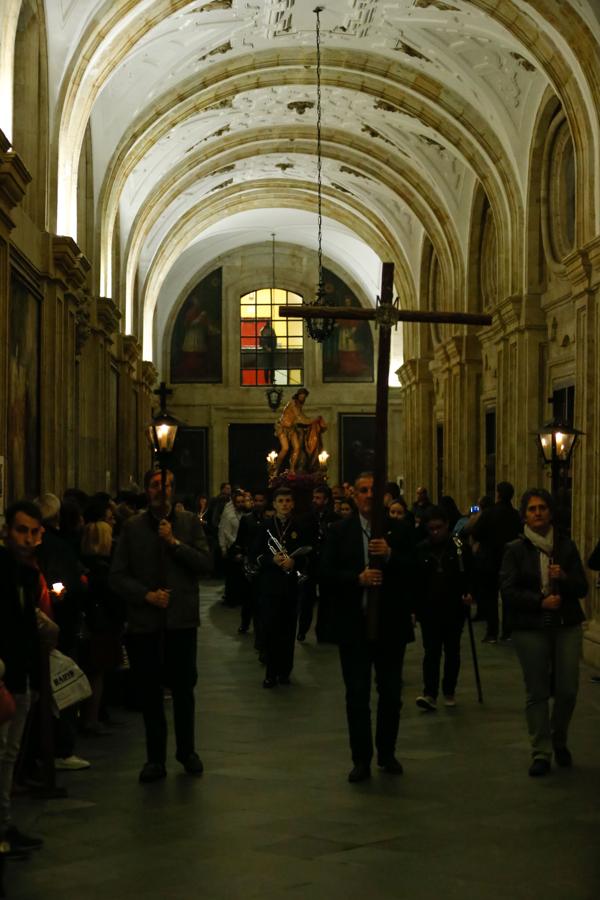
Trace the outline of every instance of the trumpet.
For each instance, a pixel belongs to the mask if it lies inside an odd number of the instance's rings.
[[[306,555],[312,551],[312,546],[303,546],[298,548],[290,554],[277,538],[273,535],[271,531],[267,528],[268,541],[267,545],[269,550],[273,555],[282,554],[285,558],[294,559]],[[289,575],[294,571],[298,580],[298,584],[303,584],[308,578],[307,574],[302,573],[299,569],[291,570],[286,570],[286,574]]]

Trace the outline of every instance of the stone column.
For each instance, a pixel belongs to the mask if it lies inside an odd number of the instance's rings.
[[[465,510],[478,499],[481,486],[481,414],[480,403],[482,370],[480,341],[473,333],[452,337],[445,345],[447,360],[447,389],[446,418],[444,422],[445,438],[445,480],[444,491],[452,496],[460,509]]]
[[[433,490],[434,464],[434,455],[432,442],[433,428],[432,416],[434,399],[433,380],[428,359],[412,359],[407,361],[396,371],[402,390],[404,413],[404,419],[401,427],[402,459],[402,473],[405,479],[405,494],[410,505],[413,499],[417,486],[423,484]]]
[[[137,428],[140,439],[138,443],[138,453],[137,468],[140,485],[144,472],[148,470],[152,464],[152,452],[146,439],[145,428],[150,421],[153,407],[158,405],[157,399],[153,392],[159,376],[158,370],[152,361],[142,360],[140,370],[140,379],[138,383],[138,413]]]
[[[51,491],[59,495],[70,485],[69,480],[75,472],[74,458],[78,448],[77,415],[75,408],[75,373],[77,313],[83,299],[90,264],[71,237],[44,234],[43,262],[46,287],[42,309],[41,375],[40,404],[41,491]]]
[[[120,418],[119,413],[119,384],[114,388],[114,381],[119,378],[119,365],[117,341],[113,336],[117,331],[121,313],[111,298],[99,297],[96,302],[96,313],[98,348],[97,372],[99,373],[99,393],[102,398],[102,424],[99,445],[102,454],[104,483],[98,485],[97,490],[102,489],[112,493],[118,489],[119,469]],[[116,402],[116,409],[112,408],[113,396]]]
[[[138,477],[139,442],[144,436],[140,433],[138,419],[139,393],[138,371],[141,360],[141,346],[133,335],[125,335],[120,337],[120,366],[118,416],[120,441],[118,446],[119,458],[119,488],[126,488],[132,481],[136,481]]]
[[[8,423],[7,418],[9,402],[8,391],[8,355],[6,351],[9,341],[10,267],[10,237],[15,225],[11,215],[13,209],[21,203],[28,185],[31,180],[31,176],[18,155],[10,150],[10,142],[0,130],[0,456],[5,461],[1,476],[4,480],[0,485],[0,520],[2,516],[7,481],[6,467],[8,447],[7,443]]]
[[[600,412],[598,398],[600,394],[600,363],[598,357],[600,342],[600,316],[597,311],[600,300],[600,237],[587,246],[571,254],[565,261],[567,275],[572,286],[572,300],[574,313],[576,350],[575,393],[575,426],[585,432],[575,450],[572,465],[573,489],[573,506],[572,533],[585,562],[600,537],[600,473],[598,465],[598,450],[600,438]],[[585,602],[588,622],[584,635],[584,655],[589,662],[600,668],[600,590],[596,587],[597,573],[589,572],[590,591]]]
[[[507,480],[514,484],[517,494],[529,486],[540,482],[541,466],[535,436],[539,426],[545,399],[546,321],[537,296],[510,296],[498,303],[490,337],[495,340],[497,353],[497,458],[496,481]]]

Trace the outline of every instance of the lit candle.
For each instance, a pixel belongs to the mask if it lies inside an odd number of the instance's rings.
[[[52,591],[57,594],[57,595],[61,593],[65,590],[64,585],[62,582],[57,582],[52,584]]]
[[[272,450],[266,457],[267,461],[270,465],[274,465],[276,461],[278,455],[276,451]]]
[[[327,466],[327,461],[329,457],[329,455],[327,451],[323,450],[319,455],[318,457],[319,463],[321,468],[325,469]]]

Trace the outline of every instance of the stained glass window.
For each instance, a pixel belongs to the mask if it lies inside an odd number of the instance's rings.
[[[261,288],[240,297],[240,362],[241,384],[245,386],[298,385],[303,384],[303,320],[279,316],[279,306],[301,304],[303,299],[300,295],[277,288]]]

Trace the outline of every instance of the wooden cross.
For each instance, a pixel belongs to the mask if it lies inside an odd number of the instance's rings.
[[[390,357],[391,331],[398,321],[478,325],[483,326],[493,324],[491,315],[454,312],[400,310],[393,301],[394,263],[384,263],[382,273],[381,296],[375,309],[348,307],[333,307],[312,305],[302,306],[283,306],[278,309],[281,316],[306,319],[323,318],[362,320],[375,320],[379,330],[376,400],[376,420],[373,513],[371,528],[372,537],[383,537],[385,532],[385,510],[383,504],[384,487],[387,480],[388,413],[388,388]],[[370,590],[369,595],[369,637],[376,638],[378,627],[378,590]]]
[[[173,394],[173,390],[168,388],[167,387],[165,381],[160,381],[159,388],[154,390],[153,393],[159,397],[160,403],[160,411],[164,413],[166,410],[166,405],[167,397]]]

